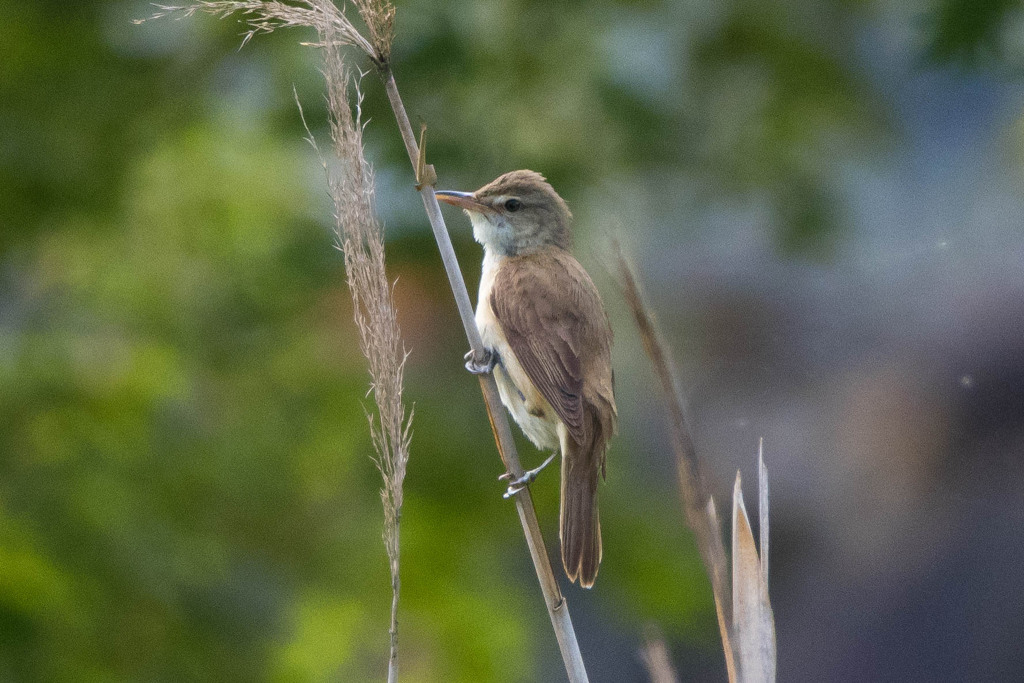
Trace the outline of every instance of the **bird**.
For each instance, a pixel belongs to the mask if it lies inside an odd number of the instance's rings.
[[[535,479],[539,471],[561,452],[560,512],[559,532],[562,562],[567,578],[586,588],[593,587],[603,554],[598,506],[598,483],[605,478],[607,447],[618,426],[611,361],[612,331],[601,297],[592,279],[572,254],[571,213],[566,203],[541,174],[526,169],[506,173],[474,192],[443,190],[435,193],[439,200],[462,209],[469,215],[475,240],[483,246],[484,255],[475,320],[486,351],[479,357],[469,351],[465,367],[476,374],[492,372],[503,404],[533,445],[553,453],[541,466],[510,483],[509,494],[516,493]]]

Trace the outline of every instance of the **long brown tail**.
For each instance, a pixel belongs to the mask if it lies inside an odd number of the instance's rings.
[[[593,437],[585,444],[576,444],[570,436],[562,439],[560,535],[563,566],[570,581],[579,580],[581,587],[589,588],[593,586],[602,557],[602,547],[598,505],[598,486],[606,445],[606,439],[599,421],[588,415],[585,419],[591,419],[591,429],[587,430]]]

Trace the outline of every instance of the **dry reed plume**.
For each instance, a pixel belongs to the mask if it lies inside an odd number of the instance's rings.
[[[199,13],[207,13],[222,18],[240,14],[248,28],[242,39],[242,47],[256,35],[269,33],[278,28],[308,27],[317,30],[320,41],[311,45],[323,46],[327,40],[336,46],[353,46],[365,53],[379,66],[386,65],[389,59],[394,32],[395,8],[386,0],[351,0],[369,29],[371,40],[367,40],[330,0],[298,0],[288,3],[277,0],[205,0],[182,5],[155,4],[157,11],[146,19],[136,20],[136,23],[166,17],[187,18]]]
[[[340,51],[341,41],[334,23],[326,21],[317,28],[324,48],[324,68],[333,152],[341,164],[335,169],[320,155],[334,205],[335,231],[338,247],[343,253],[361,349],[368,362],[372,391],[379,415],[368,414],[370,431],[377,456],[374,460],[383,478],[384,539],[391,577],[392,594],[388,680],[397,681],[397,615],[400,592],[400,529],[404,479],[409,455],[411,414],[407,416],[402,397],[404,363],[407,356],[397,322],[391,287],[386,275],[383,231],[374,209],[374,182],[372,169],[363,152],[361,113],[362,94]],[[320,152],[311,133],[307,139]],[[354,99],[355,113],[349,104]]]
[[[400,528],[404,480],[409,454],[412,413],[407,414],[402,398],[404,365],[406,354],[397,322],[391,287],[386,275],[383,231],[374,209],[374,174],[363,152],[361,109],[362,96],[339,50],[343,46],[356,46],[381,66],[389,59],[394,20],[394,8],[384,0],[356,0],[355,4],[369,28],[373,42],[367,41],[333,3],[323,0],[299,0],[293,4],[275,1],[208,1],[182,5],[158,5],[152,19],[177,14],[183,19],[201,11],[224,18],[237,13],[243,15],[248,28],[241,45],[257,35],[288,27],[312,27],[318,32],[318,45],[324,49],[323,75],[326,83],[332,147],[338,166],[329,164],[310,133],[309,138],[324,167],[334,207],[336,245],[343,253],[361,349],[367,360],[377,415],[368,412],[369,428],[376,455],[373,459],[384,481],[381,495],[384,512],[383,538],[389,562],[392,592],[388,681],[397,681],[397,614],[400,592]]]
[[[374,187],[372,170],[363,153],[360,111],[361,94],[355,86],[356,114],[349,107],[350,83],[354,82],[329,31],[326,37],[324,76],[327,84],[333,151],[342,164],[335,170],[323,160],[335,209],[335,230],[339,248],[343,253],[361,349],[368,362],[373,396],[378,412],[377,420],[369,414],[370,431],[377,456],[374,460],[383,478],[384,540],[390,568],[392,591],[389,668],[389,681],[397,680],[397,613],[400,590],[400,528],[404,480],[409,453],[411,413],[407,416],[402,397],[404,363],[406,356],[397,322],[391,287],[386,275],[383,232],[374,212]]]

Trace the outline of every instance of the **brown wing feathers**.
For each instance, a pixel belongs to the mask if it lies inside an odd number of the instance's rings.
[[[584,428],[582,396],[583,378],[581,363],[577,350],[580,328],[579,318],[570,311],[551,304],[555,293],[551,291],[553,282],[541,268],[521,265],[515,268],[504,266],[499,270],[491,295],[491,307],[517,359],[537,389],[552,406],[576,442],[581,443],[587,439]],[[530,305],[522,305],[528,295]]]

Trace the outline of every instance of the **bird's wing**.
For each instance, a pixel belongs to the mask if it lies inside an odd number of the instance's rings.
[[[582,403],[583,375],[580,354],[585,326],[579,315],[579,296],[586,296],[564,259],[534,257],[512,257],[498,269],[491,292],[490,305],[510,347],[524,370],[537,389],[551,405],[567,428],[570,436],[578,443],[585,443],[587,436]]]

